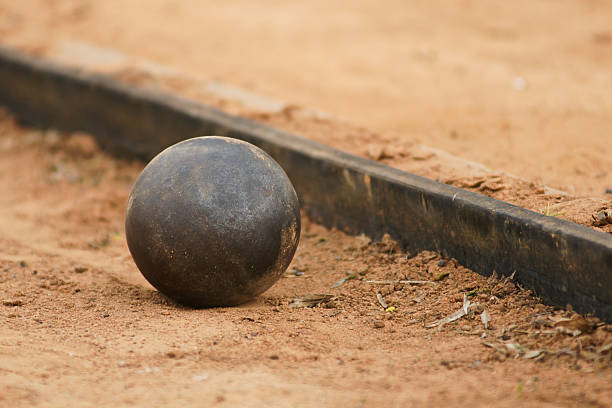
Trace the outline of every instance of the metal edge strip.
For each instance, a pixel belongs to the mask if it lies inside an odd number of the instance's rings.
[[[364,233],[376,239],[387,233],[410,251],[426,249],[438,251],[479,273],[488,275],[495,271],[506,276],[514,272],[516,280],[548,301],[562,307],[569,303],[577,311],[594,314],[607,321],[612,321],[612,236],[569,222],[546,216],[484,196],[427,179],[339,151],[335,149],[247,119],[230,115],[205,105],[166,93],[133,87],[106,76],[86,72],[0,47],[0,102],[26,124],[70,131],[80,130],[94,134],[103,147],[119,155],[149,159],[166,147],[186,138],[202,135],[224,135],[246,140],[264,149],[281,164],[294,184],[305,212],[316,222],[354,234]]]

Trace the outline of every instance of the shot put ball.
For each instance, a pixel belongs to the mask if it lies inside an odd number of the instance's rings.
[[[126,213],[126,236],[129,249],[137,266],[146,279],[159,291],[180,303],[195,307],[231,306],[246,302],[266,290],[277,281],[289,265],[297,247],[300,233],[300,215],[297,195],[289,179],[281,167],[262,150],[246,142],[224,137],[211,136],[193,138],[173,145],[156,156],[142,171],[129,196]]]

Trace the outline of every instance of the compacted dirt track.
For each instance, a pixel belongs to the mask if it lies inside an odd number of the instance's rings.
[[[125,200],[144,163],[116,160],[103,153],[90,136],[20,128],[9,114],[0,113],[0,405],[57,407],[76,406],[457,406],[612,406],[612,327],[591,318],[550,307],[508,278],[484,277],[434,253],[405,254],[389,239],[379,243],[327,230],[305,219],[301,242],[292,266],[275,286],[252,302],[236,308],[197,310],[184,308],[159,295],[140,275],[129,256],[123,230]],[[591,216],[612,207],[605,190],[612,187],[612,159],[608,152],[611,135],[612,7],[602,1],[434,2],[296,2],[114,1],[44,0],[0,1],[0,44],[104,72],[135,85],[175,92],[393,166],[612,233],[612,225],[595,225]],[[287,103],[245,103],[250,97],[213,79]],[[468,315],[439,326],[434,323],[464,308]]]
[[[612,402],[612,326],[545,305],[508,278],[484,277],[434,253],[405,254],[388,238],[377,244],[364,237],[349,237],[337,231],[329,231],[305,219],[301,242],[292,265],[280,281],[255,301],[236,308],[194,310],[181,307],[162,297],[143,279],[130,258],[123,231],[126,197],[143,164],[116,160],[102,153],[90,136],[18,128],[6,114],[0,122],[0,405],[12,406],[312,406],[440,406],[444,405],[495,406],[609,406]],[[468,315],[443,325],[428,327],[466,306]]]

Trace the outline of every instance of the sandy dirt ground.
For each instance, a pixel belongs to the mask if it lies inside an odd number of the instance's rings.
[[[143,279],[130,258],[123,231],[126,197],[143,164],[116,160],[99,151],[91,136],[19,128],[7,114],[0,121],[0,406],[82,406],[276,406],[283,407],[340,406],[362,407],[441,406],[507,407],[524,406],[578,406],[603,407],[612,405],[612,325],[547,306],[508,278],[486,277],[473,273],[451,259],[442,259],[434,253],[405,254],[389,239],[376,243],[363,236],[353,237],[325,229],[304,219],[302,238],[292,265],[276,285],[252,302],[239,307],[202,310],[184,308],[161,296]],[[436,326],[439,320],[465,309],[467,316]]]
[[[379,243],[326,230],[305,219],[301,242],[292,265],[276,285],[251,303],[235,308],[199,310],[186,309],[162,297],[143,279],[130,258],[123,231],[125,199],[144,163],[115,160],[100,151],[90,136],[19,128],[5,112],[0,120],[0,406],[340,406],[612,406],[612,326],[567,310],[554,310],[507,278],[484,277],[434,253],[404,254],[389,239]],[[612,7],[604,1],[422,2],[265,2],[142,1],[0,0],[0,44],[75,63],[84,63],[133,84],[169,90],[393,166],[612,233],[612,225],[594,223],[592,216],[612,207],[605,190],[612,187],[611,131]],[[229,92],[220,81],[285,103],[264,109],[247,104],[243,94]],[[465,307],[467,315],[444,325],[427,327]],[[92,53],[77,44],[91,44],[128,55]]]

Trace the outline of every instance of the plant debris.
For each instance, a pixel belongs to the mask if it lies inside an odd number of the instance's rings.
[[[443,272],[434,277],[435,278],[432,280],[436,282],[441,281],[450,275],[450,272]]]
[[[325,294],[310,294],[312,295],[307,295],[297,298],[292,299],[292,302],[288,305],[291,307],[297,307],[295,308],[303,307],[307,307],[311,308],[323,304],[328,303],[333,297],[333,295]]]
[[[544,350],[538,349],[536,350],[532,350],[527,352],[522,356],[526,359],[533,359],[537,360],[541,358],[545,355],[546,352]]]
[[[384,310],[387,310],[389,306],[388,305],[383,298],[382,294],[379,291],[376,296],[377,296],[377,300]]]
[[[424,327],[431,328],[455,321],[467,315],[470,311],[470,306],[474,306],[477,304],[471,304],[466,295],[464,295],[463,303],[462,308],[450,315],[446,317],[428,324]]]
[[[611,350],[612,350],[612,342],[610,343],[608,343],[602,346],[598,349],[597,348],[597,353],[602,354],[607,352]]]
[[[597,319],[588,317],[586,318],[580,315],[575,315],[570,319],[565,319],[557,321],[554,325],[554,328],[559,332],[571,335],[575,337],[580,335],[583,333],[592,333],[599,324],[601,322]]]
[[[596,215],[592,215],[593,221],[593,226],[603,226],[608,224],[612,224],[612,209],[607,209],[609,210],[604,210],[598,211]]]
[[[489,328],[489,324],[491,320],[491,317],[487,310],[485,310],[481,313],[480,317],[485,329],[485,330]]]
[[[429,284],[433,284],[436,283],[432,281],[420,280],[367,280],[366,283],[375,284],[401,284],[418,285]]]
[[[343,285],[346,281],[350,280],[355,279],[358,277],[358,274],[354,273],[351,274],[339,280],[332,285],[331,288],[337,288]]]

